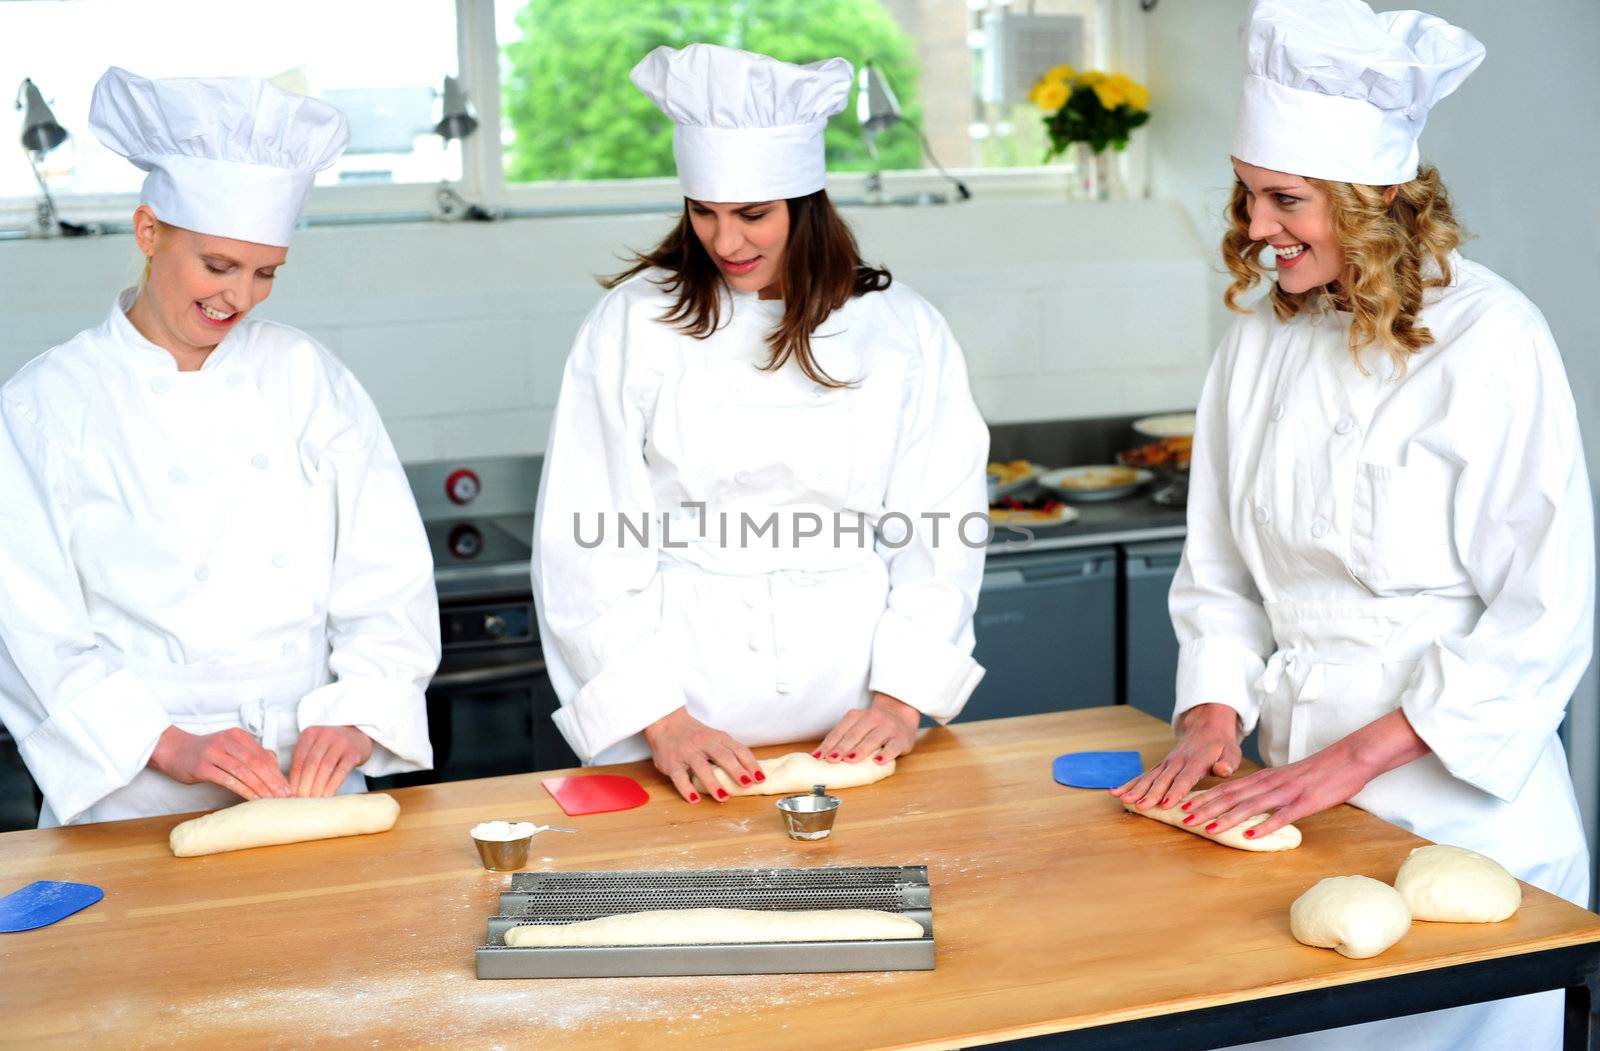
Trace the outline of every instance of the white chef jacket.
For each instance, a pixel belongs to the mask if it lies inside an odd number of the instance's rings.
[[[1180,649],[1175,719],[1197,703],[1223,703],[1237,710],[1245,734],[1260,723],[1262,755],[1270,766],[1297,761],[1399,707],[1432,753],[1372,780],[1351,802],[1426,838],[1484,852],[1524,880],[1586,906],[1589,859],[1557,726],[1590,657],[1594,619],[1594,540],[1590,494],[1573,401],[1554,340],[1538,310],[1511,284],[1455,253],[1450,286],[1427,293],[1419,320],[1436,338],[1397,375],[1385,351],[1368,347],[1359,370],[1348,351],[1349,315],[1331,311],[1279,323],[1266,305],[1237,321],[1216,356],[1199,407],[1188,510],[1188,540],[1169,600]],[[1560,1042],[1561,994],[1379,1022],[1369,1031],[1333,1030],[1290,1046],[1369,1046],[1374,1039],[1409,1048],[1552,1047]]]
[[[555,722],[585,762],[619,762],[649,755],[640,730],[678,708],[750,745],[816,739],[880,690],[943,722],[957,715],[983,674],[970,653],[988,527],[984,475],[989,436],[970,395],[963,355],[940,314],[902,283],[850,300],[811,337],[817,364],[852,388],[831,390],[807,379],[793,361],[766,373],[767,337],[781,316],[782,302],[739,292],[724,293],[722,329],[700,341],[659,320],[672,304],[654,272],[639,275],[608,293],[585,321],[569,359],[545,457],[534,537],[533,587],[551,681],[561,701]],[[653,515],[656,528],[641,542],[636,525]]]
[[[0,714],[46,799],[41,825],[181,812],[239,801],[216,785],[182,785],[146,766],[161,733],[171,724],[197,734],[243,726],[288,765],[300,730],[315,725],[355,725],[374,739],[373,755],[360,771],[377,775],[431,766],[423,691],[441,656],[430,552],[406,479],[371,401],[343,365],[307,335],[282,325],[247,317],[221,341],[196,372],[180,372],[172,355],[145,339],[127,319],[132,289],[121,294],[105,321],[25,365],[0,391],[0,583]],[[359,771],[340,790],[364,788]]]

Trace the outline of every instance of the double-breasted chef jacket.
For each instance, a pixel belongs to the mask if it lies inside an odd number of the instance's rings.
[[[962,353],[938,312],[902,283],[852,299],[823,323],[810,342],[822,370],[852,386],[836,390],[810,381],[793,362],[766,372],[767,337],[781,317],[783,302],[725,290],[722,328],[697,341],[660,320],[674,301],[655,284],[665,275],[646,271],[609,292],[586,320],[569,359],[546,456],[535,530],[533,580],[547,662],[561,705],[554,718],[577,754],[587,762],[619,762],[649,755],[640,730],[678,708],[749,745],[815,740],[880,690],[943,722],[958,714],[983,673],[972,657],[972,623],[985,556],[987,431],[972,401]],[[651,515],[669,522],[643,542],[617,525]],[[967,541],[955,534],[966,517]]]
[[[180,372],[172,355],[145,339],[126,318],[132,290],[121,295],[104,322],[28,363],[0,392],[0,486],[0,713],[46,800],[40,825],[112,819],[210,808],[239,800],[219,785],[183,785],[145,766],[161,734],[169,724],[199,735],[242,726],[288,766],[301,729],[316,725],[354,725],[373,738],[373,756],[339,790],[362,790],[364,777],[431,766],[423,691],[439,660],[438,617],[429,550],[409,486],[371,401],[347,369],[307,335],[280,324],[247,317],[220,342],[197,371]]]
[[[1450,285],[1427,292],[1419,320],[1435,337],[1398,374],[1385,351],[1368,347],[1357,366],[1348,349],[1349,315],[1329,310],[1278,322],[1266,304],[1236,322],[1215,358],[1199,406],[1188,510],[1188,539],[1169,602],[1181,649],[1175,719],[1197,703],[1223,703],[1237,710],[1245,734],[1259,725],[1262,756],[1272,767],[1296,762],[1398,708],[1432,751],[1373,780],[1350,802],[1424,837],[1482,852],[1532,884],[1586,906],[1589,880],[1586,844],[1558,730],[1570,695],[1589,662],[1594,626],[1594,541],[1590,494],[1575,409],[1557,348],[1540,312],[1508,282],[1454,253]],[[1419,1048],[1535,1046],[1562,1017],[1556,1009],[1482,1006],[1381,1023],[1385,1035]],[[1337,1030],[1298,1039],[1306,1046],[1349,1046],[1350,1033]]]

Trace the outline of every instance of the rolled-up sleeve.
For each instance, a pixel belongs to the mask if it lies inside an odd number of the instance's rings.
[[[567,362],[546,453],[537,507],[532,572],[542,641],[559,659],[550,663],[551,679],[562,705],[553,718],[576,754],[585,762],[687,703],[680,654],[662,636],[662,596],[655,503],[644,454],[646,420],[638,397],[625,382],[628,341],[621,306],[612,297],[602,302],[584,323]],[[616,535],[602,544],[586,543],[605,523]],[[622,520],[644,527],[624,536]]]
[[[376,748],[360,770],[371,777],[429,768],[432,762],[424,691],[440,660],[439,616],[431,554],[411,489],[374,405],[352,377],[340,375],[341,402],[350,419],[324,453],[336,481],[336,541],[327,619],[330,644],[329,666],[334,681],[307,694],[298,705],[297,720],[302,730],[315,725],[353,725],[373,739]]]
[[[71,497],[62,458],[27,409],[16,403],[0,403],[0,484],[6,495],[0,502],[0,562],[0,718],[17,741],[19,750],[54,815],[64,824],[74,822],[102,798],[127,785],[145,767],[170,719],[154,693],[137,675],[108,661],[98,645],[71,555],[69,504]]]
[[[1189,709],[1204,703],[1221,703],[1237,711],[1242,735],[1249,734],[1259,719],[1259,706],[1254,687],[1274,646],[1271,628],[1259,592],[1234,538],[1230,519],[1228,387],[1233,344],[1237,337],[1232,335],[1219,350],[1206,379],[1197,412],[1187,508],[1187,534],[1182,557],[1169,594],[1169,610],[1179,645],[1173,724]]]
[[[1574,404],[1556,346],[1541,318],[1527,317],[1511,330],[1483,334],[1495,370],[1475,387],[1475,410],[1463,414],[1463,464],[1454,495],[1453,523],[1457,552],[1486,608],[1469,632],[1438,638],[1423,656],[1400,704],[1407,718],[1451,774],[1505,801],[1516,798],[1562,719],[1566,706],[1591,657],[1594,625],[1594,536],[1592,503]]]
[[[920,368],[908,377],[908,394],[885,505],[888,512],[906,516],[911,528],[899,530],[900,520],[885,521],[877,547],[889,570],[888,603],[876,626],[871,650],[870,689],[899,699],[943,724],[958,715],[985,673],[973,657],[973,620],[982,579],[988,529],[985,474],[989,433],[972,399],[964,356],[944,320],[929,309],[921,336],[925,350]]]

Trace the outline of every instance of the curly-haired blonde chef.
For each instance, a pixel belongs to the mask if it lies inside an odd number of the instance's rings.
[[[1476,68],[1485,51],[1469,33],[1418,11],[1375,13],[1357,0],[1257,0],[1247,33],[1248,71],[1232,154],[1237,178],[1223,254],[1235,277],[1228,305],[1263,276],[1276,275],[1270,293],[1238,319],[1219,351],[1202,395],[1192,470],[1188,543],[1169,601],[1181,646],[1175,721],[1180,741],[1170,757],[1116,793],[1144,808],[1173,806],[1203,776],[1237,770],[1240,738],[1259,724],[1267,770],[1220,785],[1186,805],[1189,823],[1222,832],[1254,813],[1273,813],[1254,835],[1347,801],[1428,838],[1488,854],[1524,881],[1586,905],[1589,859],[1557,726],[1592,651],[1594,558],[1591,501],[1573,401],[1557,348],[1539,310],[1511,284],[1456,252],[1461,237],[1437,170],[1419,163],[1416,141],[1430,109]],[[1555,1047],[1560,1040],[1561,996],[1553,994],[1381,1023],[1381,1032],[1329,1031],[1294,1046]]]
[[[45,797],[41,826],[207,809],[249,798],[362,791],[363,776],[430,766],[423,688],[440,658],[429,549],[403,472],[370,400],[347,370],[305,333],[248,316],[269,294],[316,171],[331,165],[349,139],[344,117],[331,107],[252,78],[148,80],[113,67],[96,86],[90,122],[103,141],[148,173],[134,218],[136,243],[149,260],[141,286],[120,293],[104,321],[33,360],[0,390],[0,713]]]

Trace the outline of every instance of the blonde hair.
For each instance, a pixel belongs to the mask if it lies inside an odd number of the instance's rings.
[[[1359,352],[1372,343],[1384,348],[1402,372],[1410,356],[1434,341],[1431,332],[1416,323],[1426,289],[1448,285],[1453,278],[1448,256],[1465,238],[1454,217],[1448,193],[1435,166],[1423,166],[1414,180],[1396,186],[1393,202],[1385,202],[1386,187],[1307,178],[1307,182],[1328,193],[1333,231],[1344,253],[1348,282],[1341,278],[1338,306],[1354,314],[1350,330],[1350,351],[1360,367]],[[1250,238],[1246,187],[1237,179],[1226,212],[1230,224],[1221,245],[1223,260],[1234,279],[1224,295],[1225,305],[1234,312],[1249,313],[1237,300],[1271,272],[1258,258],[1267,243]],[[1292,294],[1273,281],[1269,298],[1276,318],[1284,322],[1304,311],[1328,308],[1331,294],[1326,286]],[[1431,257],[1439,273],[1427,276],[1424,266]]]

